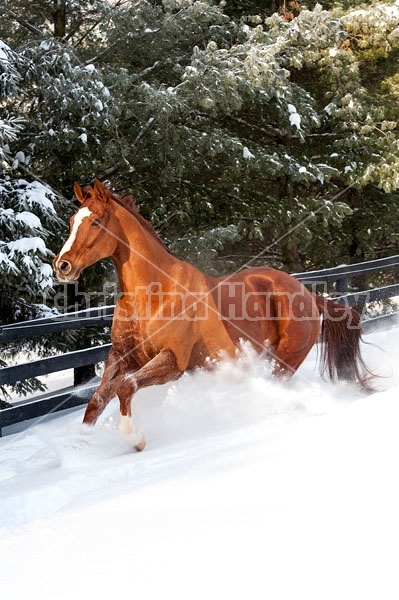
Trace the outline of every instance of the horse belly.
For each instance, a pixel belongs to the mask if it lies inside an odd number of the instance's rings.
[[[266,347],[277,343],[278,337],[278,329],[270,301],[270,290],[269,285],[260,289],[256,286],[236,277],[229,280],[223,280],[213,293],[217,304],[221,322],[229,336],[237,347],[241,341],[249,341],[259,353],[263,353]]]

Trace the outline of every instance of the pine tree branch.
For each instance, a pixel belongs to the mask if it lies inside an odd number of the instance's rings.
[[[71,204],[71,200],[67,198],[58,190],[57,190],[53,187],[47,182],[34,173],[24,165],[20,164],[19,164],[18,168],[23,172],[31,177],[43,185],[48,188],[56,195],[60,197],[65,201]]]
[[[98,176],[99,179],[102,180],[106,178],[110,175],[116,172],[120,167],[125,166],[131,166],[128,160],[123,156],[120,160],[112,166],[106,169],[101,173]],[[144,126],[140,130],[132,144],[130,146],[130,150],[134,149],[142,138],[151,128],[155,120],[155,117],[150,117]]]
[[[76,49],[97,26],[101,23],[101,19],[97,21],[85,32],[85,34],[81,36],[79,40],[73,45],[73,48]]]
[[[157,60],[150,66],[141,71],[140,76],[141,78],[144,77],[153,70],[157,68],[158,68],[161,63],[161,61],[159,60]]]
[[[232,254],[228,255],[219,255],[215,257],[214,256],[214,260],[220,261],[229,260],[234,260],[247,261],[248,259],[248,255],[242,254]],[[268,254],[262,255],[262,261],[264,261],[264,259],[268,259],[281,260],[281,255],[282,255],[281,251],[277,251],[275,252],[271,252]]]
[[[130,166],[130,164],[126,158],[123,158],[120,160],[112,166],[106,169],[99,174],[98,174],[97,178],[101,180],[103,180],[107,178],[118,170],[120,167],[125,166]]]
[[[111,50],[119,45],[119,42],[115,42],[106,48],[100,53],[93,57],[92,57],[83,63],[85,65],[92,64],[96,62],[103,56],[110,52]],[[76,48],[76,46],[73,47]]]
[[[204,184],[196,184],[188,180],[182,179],[181,182],[187,186],[197,190],[199,189],[206,192],[210,196],[214,195],[216,190],[207,186]],[[236,201],[240,200],[239,196],[234,194],[230,192],[224,191],[223,193],[225,196],[230,198]]]
[[[84,40],[102,21],[102,17],[95,21],[85,34],[78,40],[74,46],[75,50]],[[84,21],[83,18],[72,31],[66,36],[65,41],[68,41],[76,32]],[[113,10],[117,9],[127,2],[124,0],[119,0],[113,8]]]
[[[241,125],[243,125],[251,129],[272,137],[278,141],[282,143],[285,136],[283,132],[271,126],[263,127],[253,124],[241,118],[230,115],[229,118],[232,121],[236,122]]]
[[[13,405],[4,400],[0,399],[0,410],[7,408],[13,407],[11,406]],[[3,393],[7,394],[6,390],[1,387],[0,389]]]
[[[62,41],[65,43],[68,42],[71,37],[72,37],[78,32],[84,21],[83,19],[79,19],[71,29],[71,31],[64,37]]]
[[[132,145],[134,148],[140,140],[151,128],[155,120],[155,118],[154,117],[150,117],[146,123],[141,129],[135,139]]]
[[[6,10],[11,17],[22,26],[34,34],[42,37],[43,36],[43,32],[38,29],[27,21],[26,21],[18,16],[15,12],[10,9],[6,8]]]
[[[58,196],[68,203],[72,202],[65,197],[62,193],[51,186],[47,182],[37,175],[30,170],[27,166],[22,163],[19,163],[17,168],[23,173],[30,176],[31,178],[40,183],[51,190],[56,196]],[[9,165],[11,165],[11,159],[5,158]]]

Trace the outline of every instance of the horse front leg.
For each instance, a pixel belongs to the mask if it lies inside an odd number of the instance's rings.
[[[131,405],[134,394],[140,389],[151,385],[162,384],[175,380],[182,374],[177,365],[177,361],[173,352],[169,350],[166,350],[161,352],[141,368],[133,373],[129,373],[124,375],[122,383],[117,393],[120,403],[120,409],[121,421],[120,428],[123,432],[131,437],[132,443],[136,450],[140,451],[145,448],[146,442],[144,435],[140,433],[136,432],[132,419]]]
[[[98,388],[88,403],[83,420],[83,423],[94,425],[101,414],[111,399],[117,395],[117,391],[126,372],[126,365],[121,355],[112,347],[111,348],[106,363],[102,379]]]

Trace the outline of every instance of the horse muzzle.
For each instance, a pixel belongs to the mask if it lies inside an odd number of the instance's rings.
[[[81,273],[81,270],[70,262],[66,260],[59,258],[58,254],[53,261],[53,268],[57,278],[61,282],[65,282],[74,281],[78,279]]]

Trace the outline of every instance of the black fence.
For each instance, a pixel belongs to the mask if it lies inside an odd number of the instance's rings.
[[[315,291],[322,283],[324,294],[328,285],[330,295],[353,306],[357,306],[362,311],[369,302],[386,300],[399,295],[399,284],[392,284],[370,289],[355,290],[351,282],[356,278],[367,278],[370,274],[382,273],[390,269],[394,274],[393,280],[398,281],[399,255],[351,265],[346,265],[322,270],[294,274],[294,276]],[[0,327],[0,344],[8,343],[18,340],[26,340],[36,336],[41,336],[93,326],[111,326],[115,305],[62,314],[52,317],[17,323]],[[98,380],[85,386],[43,395],[36,398],[16,403],[9,407],[0,410],[0,437],[4,428],[25,421],[38,418],[51,413],[85,404],[98,385]],[[99,363],[105,360],[111,347],[110,343],[51,357],[44,358],[19,365],[5,367],[0,370],[0,386],[7,385],[27,379],[60,371],[82,367]],[[376,328],[398,322],[399,311],[363,320],[363,330],[367,334]]]

